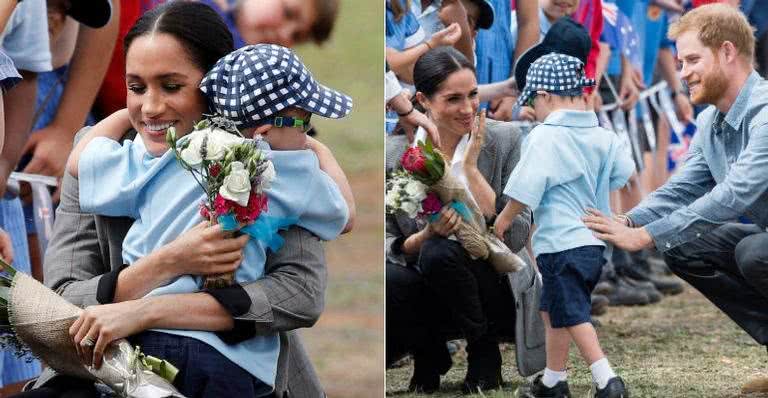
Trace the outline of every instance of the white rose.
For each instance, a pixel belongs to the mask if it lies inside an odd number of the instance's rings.
[[[410,218],[414,218],[418,215],[417,214],[421,209],[419,204],[409,201],[404,201],[406,202],[402,202],[400,207],[402,211],[404,211]]]
[[[267,166],[260,176],[260,180],[259,189],[261,191],[269,189],[271,187],[271,183],[276,176],[276,172],[273,164],[271,161],[267,161]]]
[[[247,206],[251,190],[250,177],[248,172],[242,163],[237,161],[231,163],[231,172],[224,178],[223,183],[219,190],[219,192],[224,198],[235,202],[242,206]]]
[[[387,193],[385,197],[385,205],[393,209],[396,209],[398,204],[399,198],[399,194],[396,190],[392,190],[388,192]]]
[[[407,194],[415,200],[421,202],[426,196],[426,192],[427,186],[424,184],[416,180],[412,180],[405,185],[405,190]]]
[[[181,158],[184,162],[193,167],[199,165],[202,161],[201,151],[202,137],[191,137],[188,145],[180,153]]]
[[[226,154],[227,150],[227,146],[217,139],[216,135],[212,134],[207,135],[208,138],[206,142],[206,160],[219,160],[223,158]]]
[[[229,148],[235,145],[243,143],[246,139],[237,135],[226,131],[219,128],[213,128],[209,134],[209,139],[212,139],[228,148]]]

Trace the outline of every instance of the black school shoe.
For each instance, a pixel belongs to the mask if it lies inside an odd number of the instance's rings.
[[[517,390],[516,397],[519,398],[571,398],[571,395],[567,381],[561,381],[552,387],[545,386],[542,382],[542,375],[538,375],[531,384],[522,386]]]
[[[610,379],[605,388],[601,389],[596,389],[594,396],[596,398],[629,398],[630,396],[622,379],[618,376]]]

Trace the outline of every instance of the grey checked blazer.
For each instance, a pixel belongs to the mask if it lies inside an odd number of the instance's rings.
[[[324,309],[324,296],[327,284],[327,272],[322,241],[304,229],[293,227],[281,233],[285,239],[285,245],[281,250],[268,256],[263,278],[243,286],[253,303],[245,315],[235,318],[252,321],[258,333],[280,333],[280,348],[275,393],[275,397],[324,397],[322,387],[295,328],[312,327]],[[61,202],[57,210],[52,236],[44,258],[44,283],[74,304],[83,307],[100,304],[97,300],[97,286],[102,275],[122,266],[121,244],[133,220],[128,218],[108,217],[82,213],[79,207],[78,180],[66,172],[62,184]],[[57,375],[49,368],[43,372],[34,387],[42,386]]]
[[[518,272],[507,274],[507,278],[516,301],[516,332],[515,341],[517,369],[522,376],[529,376],[545,367],[544,325],[539,314],[539,306],[541,282],[536,276],[535,268],[529,266]],[[503,195],[503,189],[512,171],[519,161],[524,131],[509,123],[488,120],[486,127],[486,138],[478,158],[478,169],[496,194],[496,209],[497,213],[503,209],[509,199]],[[394,245],[402,244],[402,240],[419,231],[425,225],[405,216],[387,214],[386,219],[386,262],[405,266],[415,265],[419,255],[404,255],[401,251],[393,249]],[[531,209],[525,208],[513,221],[512,225],[506,233],[504,241],[511,250],[516,253],[528,264],[533,264],[525,248],[532,221]],[[386,142],[386,168],[388,174],[399,166],[399,160],[408,146],[407,138],[403,136],[389,136]]]

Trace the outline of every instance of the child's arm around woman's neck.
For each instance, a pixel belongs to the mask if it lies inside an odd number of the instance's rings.
[[[67,163],[67,170],[72,176],[77,177],[79,160],[81,154],[87,146],[90,141],[97,137],[103,137],[110,138],[116,141],[120,139],[131,126],[127,109],[123,109],[116,112],[99,122],[89,130],[87,134],[81,138],[71,153]]]

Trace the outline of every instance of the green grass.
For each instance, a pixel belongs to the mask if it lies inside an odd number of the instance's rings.
[[[342,0],[340,11],[331,40],[320,47],[310,44],[301,46],[298,50],[302,58],[319,82],[352,96],[354,103],[354,109],[349,117],[339,120],[331,120],[318,117],[313,119],[320,133],[318,138],[330,147],[346,172],[351,173],[383,167],[384,119],[383,81],[384,67],[384,3],[380,2]]]
[[[666,298],[659,304],[642,307],[611,307],[606,315],[597,318],[603,323],[598,332],[601,344],[616,371],[627,382],[632,397],[672,397],[679,398],[722,397],[745,397],[756,398],[762,395],[740,395],[740,386],[752,376],[765,371],[768,358],[764,347],[759,346],[744,332],[700,294],[689,287],[683,295]],[[572,345],[569,363],[569,383],[574,397],[588,397],[590,373]],[[514,363],[514,346],[506,345],[503,352],[504,361],[503,374],[507,383],[502,390],[483,394],[487,397],[512,397],[517,386],[524,381],[517,373]],[[441,392],[430,397],[438,398],[458,396],[459,385],[466,371],[465,355],[461,353],[454,357],[454,367],[443,380]],[[405,392],[412,369],[410,365],[387,371],[387,394],[405,398],[420,396]]]
[[[328,395],[337,398],[381,396],[384,390],[384,336],[383,325],[384,287],[383,264],[383,219],[384,109],[383,91],[384,55],[384,2],[341,0],[340,12],[331,40],[322,46],[305,45],[297,49],[300,55],[319,82],[352,96],[355,108],[347,118],[336,120],[312,118],[319,131],[318,138],[330,147],[350,180],[356,200],[358,216],[354,232],[327,244],[328,284],[325,310],[317,325],[301,332],[313,363]]]

